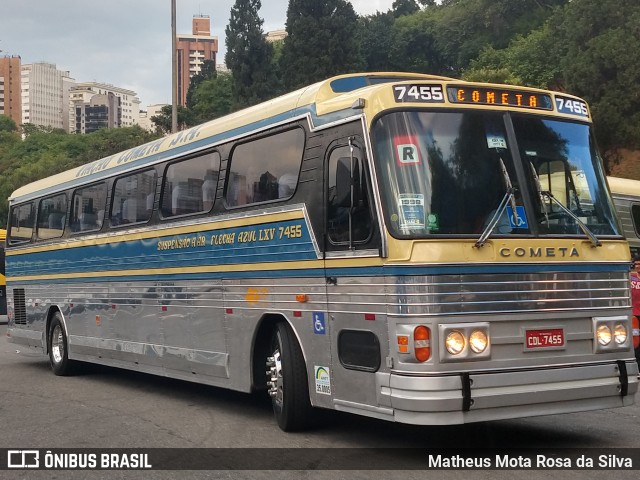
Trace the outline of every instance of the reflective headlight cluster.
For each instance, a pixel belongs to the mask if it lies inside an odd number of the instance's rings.
[[[630,339],[630,326],[629,318],[625,316],[618,316],[614,317],[599,317],[593,318],[594,346],[595,353],[600,353],[609,352],[615,350],[628,350],[631,344]]]
[[[481,360],[490,358],[490,342],[489,325],[486,321],[477,323],[453,324],[439,324],[439,337],[441,342],[440,349],[440,360],[444,362],[464,360],[468,361],[477,360]]]

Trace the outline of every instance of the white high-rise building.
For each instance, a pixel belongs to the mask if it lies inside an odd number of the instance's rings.
[[[73,110],[71,102],[69,101],[70,97],[70,91],[76,84],[75,80],[68,75],[63,77],[63,127],[65,131],[69,132],[73,131],[72,125],[75,120],[75,113]]]
[[[21,70],[21,88],[22,124],[30,123],[38,126],[64,129],[63,117],[65,110],[65,100],[63,89],[63,77],[69,77],[69,72],[58,70],[55,64],[41,62],[22,65]]]
[[[151,132],[155,131],[156,127],[151,118],[160,114],[163,107],[168,105],[166,104],[155,104],[153,105],[148,105],[146,111],[140,111],[140,120],[139,125],[144,129]]]
[[[98,95],[107,95],[112,94],[119,99],[119,112],[114,112],[115,124],[118,127],[127,127],[139,124],[140,120],[140,101],[137,96],[136,92],[109,84],[94,82],[80,82],[71,87],[69,91],[70,118],[75,118],[76,106],[80,104],[90,104],[93,96]],[[82,131],[76,127],[76,119],[70,122],[70,131]]]

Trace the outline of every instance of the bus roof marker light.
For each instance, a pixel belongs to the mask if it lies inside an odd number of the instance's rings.
[[[364,109],[366,104],[366,102],[363,98],[359,98],[352,104],[351,108],[354,109]]]

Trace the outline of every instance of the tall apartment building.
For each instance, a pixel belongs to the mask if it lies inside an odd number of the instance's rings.
[[[192,35],[180,34],[176,35],[177,45],[177,57],[178,71],[177,76],[178,100],[178,104],[185,106],[189,86],[191,77],[200,72],[203,64],[205,60],[210,60],[216,63],[216,55],[218,51],[218,38],[215,36],[211,36],[210,27],[210,17],[203,15],[193,16],[192,27]]]
[[[97,130],[105,128],[116,128],[122,126],[122,119],[121,98],[116,96],[111,92],[104,94],[96,94],[92,96],[88,102],[75,101],[75,132],[80,133],[91,133]]]
[[[0,75],[4,80],[4,114],[12,118],[19,126],[22,122],[21,95],[21,58],[18,56],[5,56],[0,58]]]
[[[4,77],[0,77],[0,114],[4,114]]]
[[[87,114],[92,108],[105,107],[111,110],[106,114],[106,123],[102,123],[102,128],[126,127],[139,124],[140,118],[140,101],[134,91],[107,84],[95,82],[82,82],[70,87],[69,93],[70,113],[70,132],[88,133],[86,122],[88,118]],[[78,118],[78,107],[82,107],[80,111],[84,117]],[[104,114],[97,115],[94,119],[102,118]]]
[[[58,70],[55,64],[40,62],[21,66],[21,94],[22,114],[20,123],[24,124],[29,123],[39,126],[64,129],[63,115],[66,110],[66,99],[63,92],[63,77],[69,77],[69,72]]]

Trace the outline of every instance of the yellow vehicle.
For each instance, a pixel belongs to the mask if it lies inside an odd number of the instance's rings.
[[[638,387],[638,367],[632,352],[628,269],[630,252],[619,226],[593,136],[587,103],[567,94],[526,88],[472,83],[437,76],[403,73],[364,73],[335,77],[239,112],[19,188],[10,199],[7,263],[9,339],[48,353],[55,374],[68,374],[77,361],[94,362],[243,391],[269,391],[278,425],[286,431],[305,427],[312,407],[338,410],[411,424],[451,424],[618,407],[632,404]]]
[[[611,191],[613,200],[621,223],[622,231],[630,245],[631,256],[634,261],[634,267],[631,273],[631,285],[632,311],[633,344],[635,351],[636,359],[640,361],[640,280],[635,262],[640,261],[640,181],[609,176],[608,181]]]

